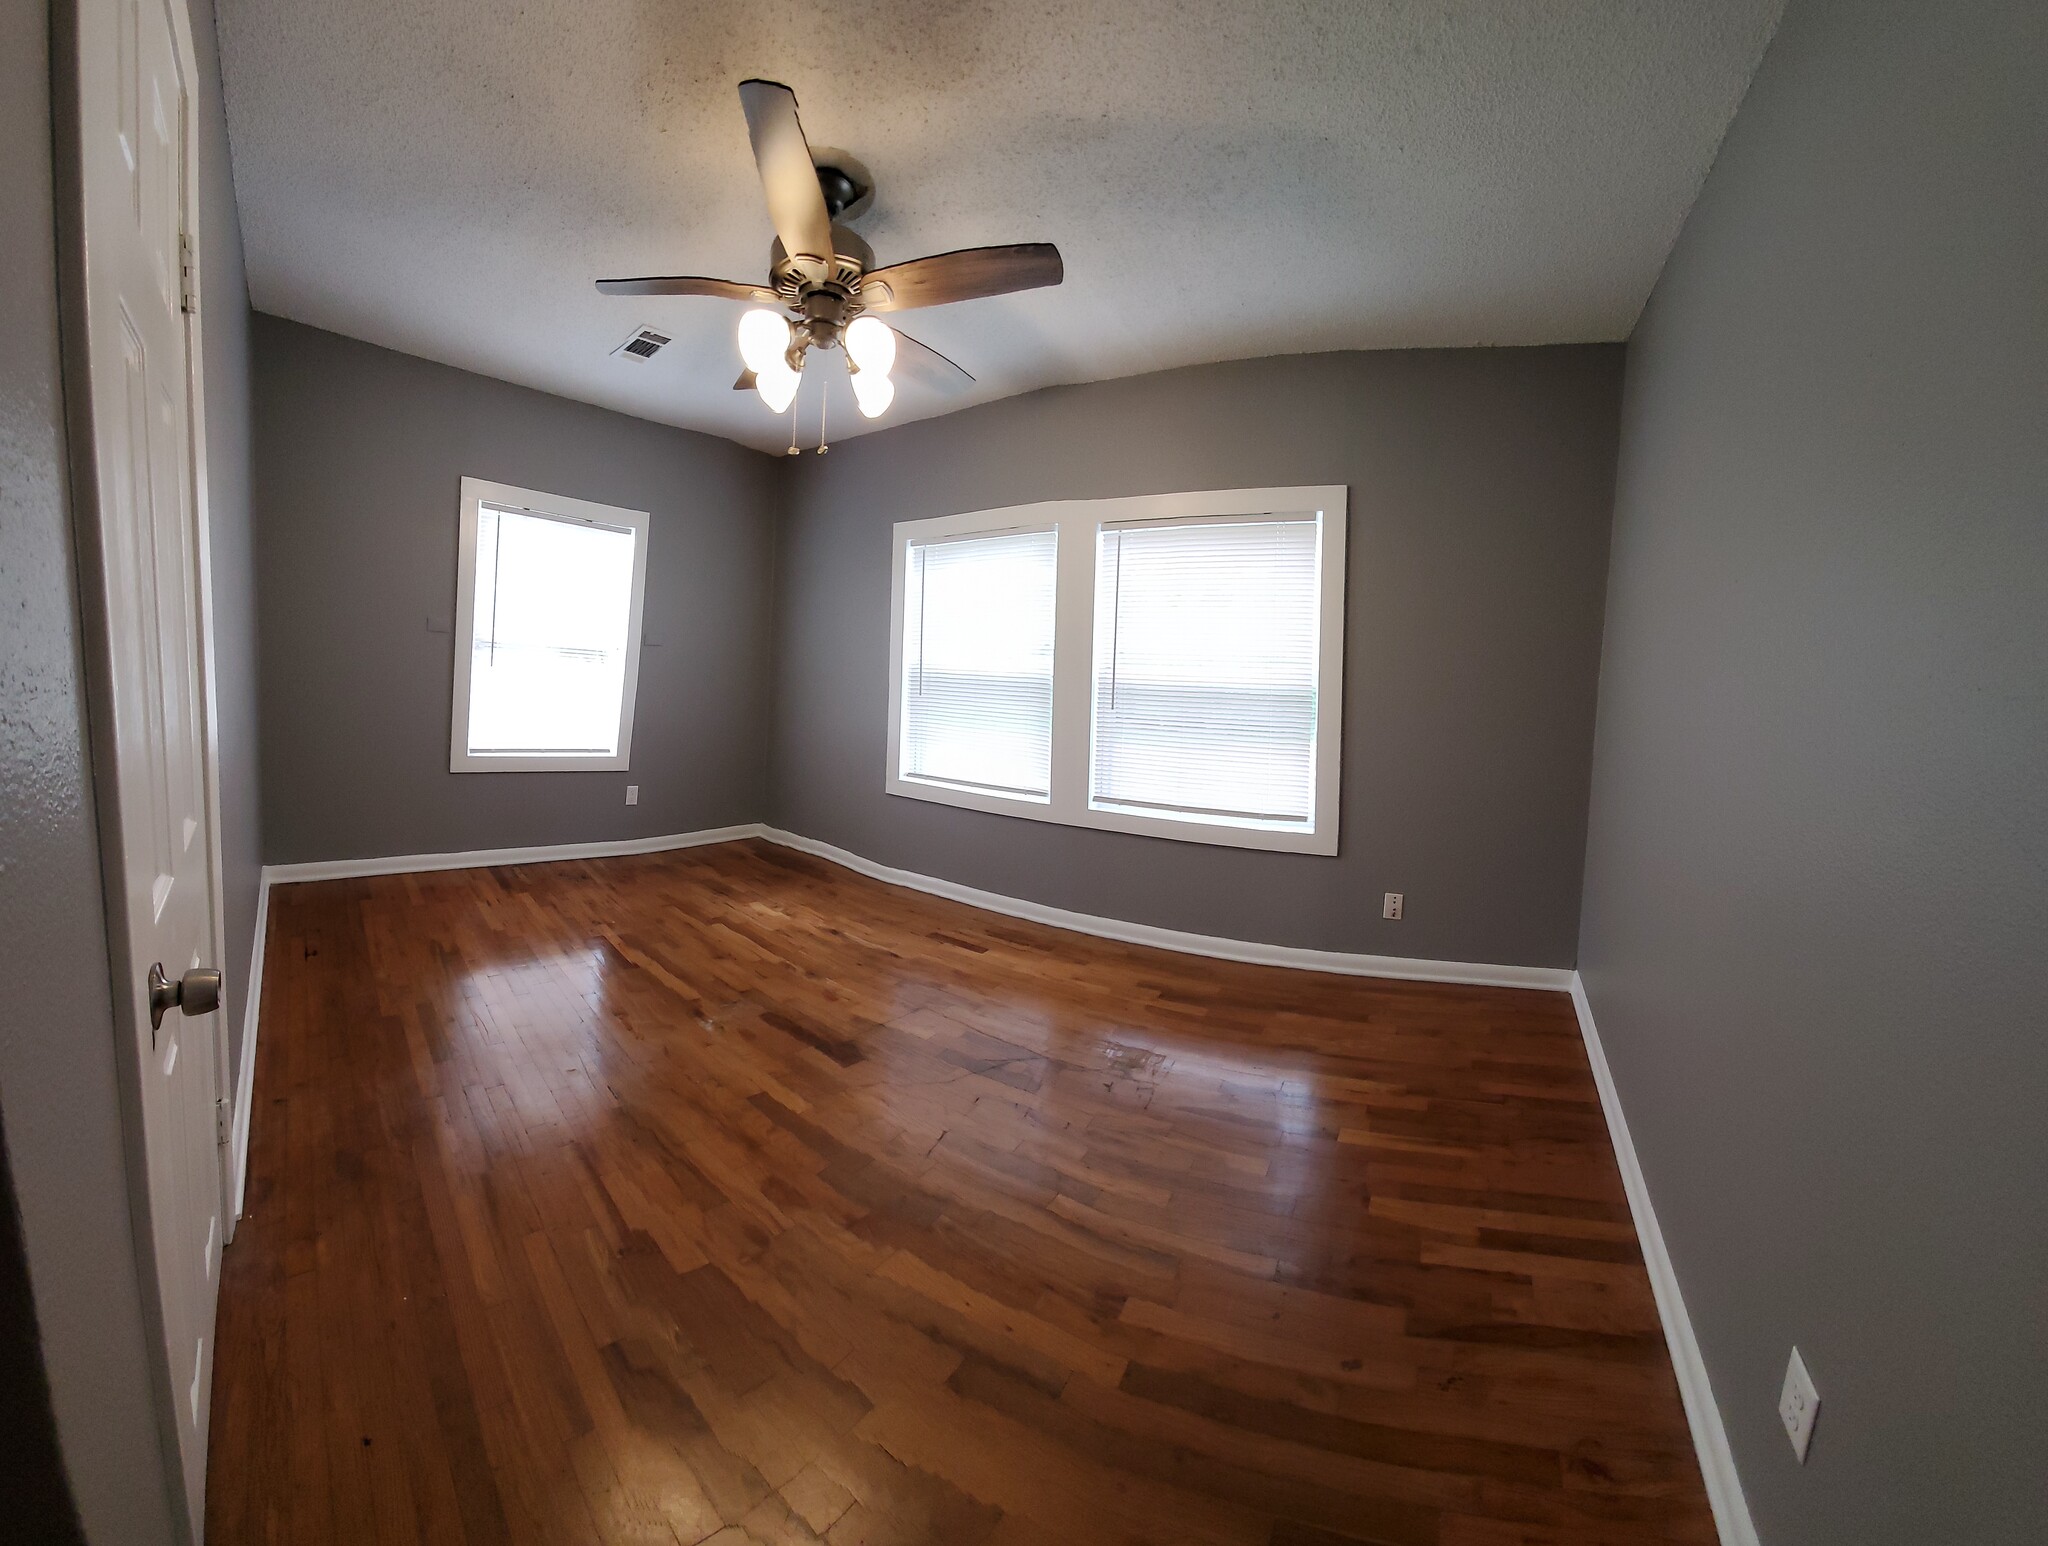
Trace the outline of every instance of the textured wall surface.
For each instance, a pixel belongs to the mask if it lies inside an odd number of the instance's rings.
[[[845,147],[878,178],[878,201],[857,225],[884,264],[983,243],[1054,240],[1067,258],[1063,288],[920,312],[908,328],[976,376],[961,399],[906,386],[887,421],[896,424],[1051,384],[1111,378],[1193,363],[1334,349],[1555,343],[1626,339],[1768,37],[1783,0],[1672,4],[1442,0],[1034,0],[1024,5],[951,0],[696,0],[689,5],[603,0],[523,8],[468,0],[355,0],[344,6],[222,0],[222,34],[254,297],[261,310],[493,376],[771,449],[788,426],[728,386],[738,368],[729,303],[599,297],[599,275],[700,274],[762,280],[771,236],[734,86],[749,75],[789,82],[813,145]],[[844,440],[862,432],[837,357],[825,356],[804,393],[806,434],[817,425],[817,381],[831,382]],[[607,357],[642,322],[675,335],[675,345],[646,367]]]
[[[765,751],[776,463],[733,444],[507,385],[259,314],[254,321],[265,861],[273,863],[572,842],[666,834],[760,819],[766,812]],[[460,477],[465,475],[652,512],[632,768],[626,772],[450,773],[449,759]],[[626,784],[640,785],[640,804],[624,806]]]
[[[777,822],[886,864],[1091,914],[1261,942],[1437,959],[1546,966],[1573,964],[1621,361],[1617,347],[1328,354],[1241,362],[1038,393],[871,435],[792,465],[778,567]],[[1037,500],[1222,488],[1345,483],[1350,493],[1340,854],[1333,858],[1268,853],[1058,826],[883,794],[892,523]],[[1405,921],[1380,919],[1382,892],[1407,894]]]
[[[2030,0],[1794,0],[1629,352],[1581,956],[1588,991],[1763,1540],[1773,1546],[2038,1543],[2048,1525],[2048,1144],[2048,477],[2048,211],[2040,176],[2048,151],[2048,12]],[[1799,1468],[1774,1413],[1789,1347],[1798,1344],[1823,1399],[1808,1465]]]
[[[150,1546],[171,1540],[171,1514],[151,1398],[142,1307],[131,1230],[87,731],[60,365],[48,9],[38,4],[0,9],[0,296],[0,792],[0,970],[16,991],[0,1022],[0,1103],[51,1407],[38,1414],[33,1391],[9,1394],[10,1419],[44,1423],[53,1411],[71,1489],[93,1540]],[[0,1534],[29,1529],[29,1497],[7,1494]]]

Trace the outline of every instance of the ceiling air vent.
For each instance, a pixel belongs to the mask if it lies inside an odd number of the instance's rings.
[[[624,342],[612,351],[613,356],[645,361],[651,358],[662,348],[672,341],[670,336],[644,327],[639,329]]]

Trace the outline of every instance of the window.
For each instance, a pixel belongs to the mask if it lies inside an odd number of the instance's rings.
[[[1098,808],[1169,812],[1185,819],[1287,828],[1305,826],[1313,818],[1317,689],[1317,523],[1310,517],[1117,524],[1100,529],[1097,567],[1091,803]]]
[[[628,768],[639,654],[648,514],[465,478],[462,483],[451,767],[456,772]]]
[[[892,696],[886,788],[894,794],[1045,820],[1219,844],[1335,854],[1346,493],[1341,487],[1233,491],[1049,504],[897,525],[892,603]]]
[[[1043,801],[1050,792],[1056,537],[1048,530],[913,541],[908,550],[903,648],[902,767],[906,777]]]

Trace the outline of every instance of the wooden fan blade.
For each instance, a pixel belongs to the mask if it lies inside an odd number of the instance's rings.
[[[946,393],[961,391],[975,382],[972,375],[952,360],[898,329],[893,329],[898,343],[898,350],[891,374],[895,380],[908,381]]]
[[[650,276],[642,277],[597,280],[596,287],[603,294],[631,296],[709,296],[775,305],[780,300],[774,291],[761,286],[719,279],[693,276]]]
[[[1058,284],[1064,279],[1063,261],[1056,246],[1047,242],[964,249],[901,263],[869,273],[863,282],[862,299],[867,311],[886,312],[946,304]]]
[[[830,266],[833,253],[830,217],[799,119],[795,95],[786,85],[752,78],[741,83],[739,90],[772,224],[789,257],[814,269],[820,278]]]
[[[757,382],[756,373],[750,369],[744,369],[734,383],[734,391],[749,391],[755,389]]]

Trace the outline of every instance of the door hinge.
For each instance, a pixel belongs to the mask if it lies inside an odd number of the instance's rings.
[[[181,232],[179,239],[179,257],[181,309],[184,314],[195,314],[197,309],[197,296],[194,278],[193,250],[190,235]]]
[[[223,1146],[229,1143],[231,1126],[228,1102],[224,1098],[216,1098],[216,1128],[217,1144]]]

